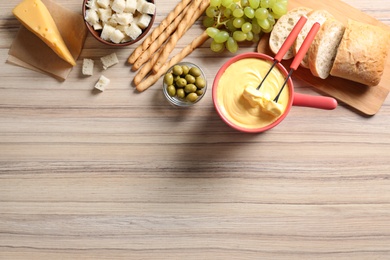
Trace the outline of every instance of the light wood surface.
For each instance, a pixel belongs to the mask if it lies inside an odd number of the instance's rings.
[[[171,107],[163,98],[161,81],[143,93],[137,93],[131,83],[134,74],[125,63],[135,46],[119,49],[106,47],[88,36],[81,57],[97,59],[115,51],[121,63],[105,71],[97,70],[92,77],[81,77],[81,59],[64,83],[50,77],[5,63],[8,51],[20,25],[10,11],[20,1],[12,0],[0,2],[0,55],[1,59],[0,84],[0,259],[390,259],[390,101],[388,97],[376,116],[366,117],[341,102],[336,110],[330,111],[294,106],[285,121],[267,133],[255,135],[243,134],[228,127],[217,116],[211,100],[211,84],[218,69],[232,54],[212,54],[208,49],[208,42],[185,59],[201,66],[206,72],[210,87],[203,100],[193,108],[184,110]],[[390,2],[378,0],[349,0],[345,2],[390,26]],[[202,32],[199,21],[180,40],[174,54]],[[156,26],[178,1],[158,0]],[[101,74],[113,79],[111,85],[103,94],[93,91],[93,85]],[[81,13],[81,0],[58,0],[65,7]],[[296,92],[318,95],[317,91],[297,80]],[[255,51],[256,45],[241,47],[240,52]]]

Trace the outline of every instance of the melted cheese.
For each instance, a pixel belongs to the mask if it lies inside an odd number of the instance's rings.
[[[29,30],[35,34],[41,39],[61,58],[73,66],[75,66],[76,62],[68,49],[51,15],[45,5],[39,0],[25,0],[14,8],[13,13],[20,22]]]

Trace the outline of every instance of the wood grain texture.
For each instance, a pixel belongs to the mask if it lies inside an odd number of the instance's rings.
[[[19,0],[0,2],[0,54],[1,60],[0,83],[0,259],[316,259],[390,259],[390,102],[387,98],[376,115],[368,118],[342,102],[336,110],[327,111],[294,106],[285,121],[269,132],[257,135],[242,134],[226,126],[215,113],[211,98],[211,84],[219,67],[233,55],[228,53],[214,54],[208,50],[209,40],[184,60],[196,63],[204,69],[209,83],[209,88],[204,99],[193,108],[184,110],[174,108],[164,100],[160,80],[145,92],[139,94],[130,83],[135,74],[125,62],[136,46],[119,49],[104,46],[88,36],[81,57],[65,82],[5,63],[9,48],[20,25],[10,13]],[[347,0],[349,4],[390,26],[390,2],[375,0]],[[172,55],[176,54],[202,32],[201,22],[197,22],[180,40]],[[156,27],[179,1],[157,1]],[[99,57],[116,51],[120,63],[104,71],[99,66]],[[81,61],[84,57],[96,60],[95,74],[91,77],[81,76]],[[111,85],[102,93],[93,92],[93,86],[101,74],[111,78]],[[318,91],[295,78],[297,92],[318,95]],[[75,0],[57,1],[65,7],[81,13],[81,2]],[[241,47],[239,53],[256,50],[255,44]]]

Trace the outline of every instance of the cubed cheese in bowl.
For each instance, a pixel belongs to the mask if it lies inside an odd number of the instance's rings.
[[[154,22],[156,11],[156,7],[153,0],[84,0],[82,10],[86,26],[94,38],[103,43],[112,46],[127,46],[135,43],[142,39],[150,30]]]

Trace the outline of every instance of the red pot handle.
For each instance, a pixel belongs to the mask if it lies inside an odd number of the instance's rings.
[[[297,106],[310,107],[314,108],[332,110],[336,108],[338,104],[336,99],[332,98],[333,97],[318,96],[308,95],[306,94],[294,93],[293,104],[293,106]]]

